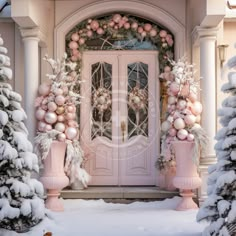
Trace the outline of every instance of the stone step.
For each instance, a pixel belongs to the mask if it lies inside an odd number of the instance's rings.
[[[171,191],[163,190],[157,187],[89,187],[88,189],[78,190],[64,189],[61,193],[61,197],[65,199],[103,199],[108,201],[111,200],[113,201],[117,200],[117,202],[122,202],[119,200],[125,200],[126,199],[128,201],[137,200],[137,199],[146,201],[149,200],[162,200],[166,198],[171,198],[175,196],[179,196],[179,192],[177,191]]]

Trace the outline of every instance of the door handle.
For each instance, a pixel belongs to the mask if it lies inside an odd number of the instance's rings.
[[[124,141],[125,132],[126,128],[126,124],[125,121],[122,121],[121,124],[122,138],[123,143]]]

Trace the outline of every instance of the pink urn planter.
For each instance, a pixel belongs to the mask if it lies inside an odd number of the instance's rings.
[[[192,189],[195,189],[201,186],[201,180],[199,176],[197,171],[197,167],[193,161],[192,159],[193,153],[194,142],[184,141],[173,141],[172,144],[174,149],[176,161],[176,175],[173,181],[174,186],[175,186],[181,190],[182,201],[180,203],[177,207],[176,210],[182,211],[185,210],[198,208],[197,204],[194,202],[192,198],[194,194],[193,195]]]
[[[47,194],[46,207],[51,210],[54,211],[63,211],[64,209],[63,205],[59,198],[58,198],[60,194],[61,189],[65,187],[69,184],[69,180],[67,176],[65,175],[64,170],[64,160],[67,144],[64,142],[53,141],[50,148],[47,158],[44,161],[44,167],[42,176],[40,179],[44,186],[47,190]]]

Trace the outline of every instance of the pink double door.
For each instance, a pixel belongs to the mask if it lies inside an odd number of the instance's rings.
[[[158,66],[157,51],[88,51],[83,54],[82,77],[84,81],[81,85],[82,102],[80,108],[80,129],[81,135],[80,140],[87,159],[86,168],[92,177],[91,185],[110,185],[121,186],[152,185],[156,185],[156,176],[155,161],[159,153],[159,99]]]

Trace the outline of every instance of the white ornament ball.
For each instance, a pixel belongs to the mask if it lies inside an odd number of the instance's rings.
[[[174,123],[174,127],[178,130],[186,128],[185,127],[185,123],[183,119],[182,118],[179,118],[175,119]]]
[[[36,116],[37,120],[43,120],[45,116],[46,112],[46,111],[40,108],[36,111]]]
[[[161,125],[161,129],[163,132],[167,132],[170,128],[171,127],[171,123],[168,121],[164,121]]]
[[[134,21],[131,25],[131,28],[135,30],[138,28],[138,24],[135,22]]]
[[[202,104],[200,102],[196,101],[191,105],[191,110],[194,115],[196,115],[196,116],[201,114],[202,110]]]
[[[45,129],[46,123],[41,121],[38,123],[38,130],[42,132],[46,130]]]
[[[194,135],[192,134],[188,134],[187,137],[188,142],[189,141],[193,141],[194,139]]]
[[[56,96],[55,100],[56,104],[60,106],[64,104],[65,102],[65,97],[61,95],[57,95],[59,96]]]
[[[57,123],[56,123],[54,128],[58,131],[63,132],[65,131],[65,125],[63,123],[59,122]]]
[[[168,99],[168,104],[170,105],[175,104],[176,101],[176,97],[174,96],[169,96]]]
[[[58,141],[64,142],[66,138],[66,135],[63,133],[60,134],[59,133],[57,137]]]
[[[177,133],[177,137],[181,140],[187,139],[186,138],[188,134],[187,130],[183,129],[180,129]]]
[[[57,97],[57,95],[62,95],[63,93],[63,89],[59,88],[57,88],[58,89],[55,89],[54,93]]]
[[[186,115],[184,118],[185,123],[188,125],[193,125],[196,121],[196,116],[189,114],[190,115]]]
[[[186,101],[181,99],[181,100],[178,101],[177,105],[180,110],[182,110],[186,108],[187,104],[187,102]]]
[[[202,116],[198,115],[196,117],[196,123],[200,123],[201,119],[201,117]]]
[[[47,96],[50,92],[50,85],[45,83],[43,83],[39,86],[38,90],[39,94],[43,96]]]
[[[45,121],[49,124],[54,124],[57,120],[57,114],[54,112],[46,112],[45,117]]]
[[[138,96],[134,96],[133,99],[132,99],[135,104],[136,104],[140,103],[140,98]]]
[[[68,127],[65,132],[67,138],[71,140],[73,140],[77,135],[77,129],[73,127]]]
[[[105,97],[104,96],[100,96],[100,98],[99,96],[97,100],[99,104],[103,105],[105,102]]]

